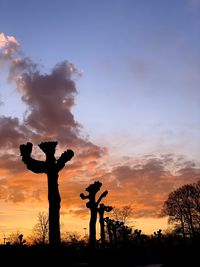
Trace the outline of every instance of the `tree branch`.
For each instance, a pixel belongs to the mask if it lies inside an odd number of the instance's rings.
[[[68,150],[64,152],[63,152],[60,157],[57,161],[56,166],[57,166],[57,170],[59,171],[64,167],[66,162],[70,161],[74,155],[74,152],[72,150]]]
[[[80,195],[81,200],[82,198],[83,200],[88,198],[89,200],[89,195],[87,195],[87,196],[82,193]]]
[[[35,173],[45,173],[46,169],[46,165],[45,162],[36,160],[31,157],[32,147],[32,143],[28,142],[29,143],[20,145],[20,150],[22,158],[22,161],[26,164],[27,168]]]
[[[98,206],[102,199],[103,198],[107,196],[108,192],[107,190],[103,192],[96,203],[97,205]]]

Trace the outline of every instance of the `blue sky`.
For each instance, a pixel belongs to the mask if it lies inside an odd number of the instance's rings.
[[[87,136],[92,143],[100,147],[107,147],[109,154],[108,162],[121,161],[121,157],[131,157],[135,158],[150,155],[157,156],[170,153],[175,158],[181,156],[187,161],[195,162],[199,166],[200,148],[199,142],[200,136],[200,77],[199,73],[200,69],[200,0],[194,0],[92,0],[59,0],[55,1],[39,0],[32,1],[18,0],[0,0],[0,31],[9,36],[14,36],[20,44],[20,54],[23,58],[27,57],[37,64],[42,73],[50,73],[56,63],[66,60],[74,64],[81,74],[75,80],[78,93],[75,97],[75,104],[72,108],[72,112],[75,118],[82,126],[82,135]],[[21,96],[15,88],[16,84],[6,84],[6,69],[0,72],[0,96],[4,104],[0,106],[0,115],[17,117],[23,120],[23,114],[27,107],[21,100]],[[182,182],[196,181],[197,176],[192,176]],[[172,185],[167,190],[173,189]]]
[[[139,137],[143,136],[143,142],[152,142],[155,146],[154,139],[163,138],[171,139],[174,146],[174,137],[179,144],[181,138],[190,144],[199,137],[199,74],[199,44],[200,22],[198,1],[78,1],[1,1],[0,5],[1,11],[0,24],[3,32],[15,36],[20,43],[24,54],[43,66],[43,71],[48,71],[57,62],[66,59],[73,63],[84,75],[76,81],[79,93],[74,110],[77,120],[82,123],[85,131],[95,141],[109,143],[110,138],[118,139],[128,138],[132,142]],[[194,151],[197,145],[191,149],[186,146],[185,152],[182,148],[179,153],[194,153],[193,156],[199,156],[198,151]]]

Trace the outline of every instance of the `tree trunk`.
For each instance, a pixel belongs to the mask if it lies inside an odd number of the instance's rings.
[[[89,224],[90,228],[90,232],[89,241],[89,245],[91,250],[95,250],[96,246],[96,226],[97,214],[97,210],[98,209],[95,208],[91,209],[91,211],[90,226]]]
[[[100,213],[100,221],[99,219],[100,224],[100,228],[101,240],[101,244],[102,248],[105,248],[105,234],[104,223],[103,214],[101,215]]]
[[[113,244],[113,237],[111,229],[111,227],[108,223],[107,225],[107,229],[109,238],[110,246],[114,245]]]
[[[181,226],[182,230],[183,238],[185,238],[185,229],[183,217],[181,215]]]
[[[49,211],[49,244],[55,246],[59,246],[61,242],[60,239],[60,204],[61,200],[58,188],[58,174],[56,173],[48,173],[48,191]]]

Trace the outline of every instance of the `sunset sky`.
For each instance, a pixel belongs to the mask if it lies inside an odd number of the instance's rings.
[[[18,0],[0,0],[0,243],[4,241],[2,236],[18,230],[28,235],[37,221],[37,214],[41,211],[48,211],[46,174],[36,174],[27,170],[20,157],[19,145],[29,141],[34,144],[33,158],[44,158],[37,145],[43,141],[58,140],[57,157],[66,149],[74,149],[75,156],[60,173],[59,186],[62,200],[61,207],[61,219],[63,231],[78,231],[83,233],[83,228],[88,227],[88,210],[79,196],[90,183],[98,180],[102,182],[102,191],[107,189],[109,193],[104,202],[117,207],[133,205],[133,217],[130,223],[149,235],[160,228],[167,229],[167,218],[158,218],[163,203],[171,191],[184,184],[198,181],[200,177],[200,29],[200,0],[52,0],[36,0],[32,1]]]

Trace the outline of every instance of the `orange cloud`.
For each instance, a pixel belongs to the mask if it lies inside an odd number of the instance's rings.
[[[19,47],[19,43],[18,42],[15,38],[16,37],[11,36],[7,36],[3,33],[0,33],[0,49],[3,49],[2,54],[7,57],[10,57],[13,52],[15,52],[15,50]]]

